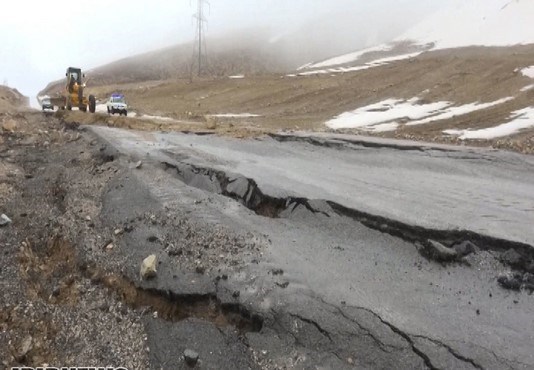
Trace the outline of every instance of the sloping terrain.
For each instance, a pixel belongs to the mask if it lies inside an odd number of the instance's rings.
[[[310,62],[291,72],[282,72],[289,64],[283,61],[283,56],[276,57],[251,46],[253,42],[230,46],[222,43],[211,62],[214,69],[210,77],[188,79],[190,57],[185,46],[152,53],[116,62],[90,72],[89,88],[102,102],[115,90],[125,94],[133,111],[150,116],[165,116],[173,119],[212,123],[261,132],[283,130],[304,130],[335,131],[421,140],[496,146],[530,153],[534,151],[534,110],[533,106],[534,82],[531,71],[534,65],[534,27],[525,14],[531,14],[532,3],[527,1],[492,0],[485,2],[474,0],[470,2],[449,2],[435,14],[391,42],[316,62]]]
[[[291,57],[284,56],[279,50],[285,46],[280,46],[269,43],[266,36],[257,31],[250,31],[250,36],[245,29],[242,33],[209,40],[208,58],[203,60],[204,66],[202,72],[203,76],[215,78],[244,74],[263,74],[275,72],[291,71],[295,65]],[[173,80],[180,79],[188,80],[198,75],[198,65],[194,56],[194,43],[186,43],[125,58],[87,71],[90,86],[96,86],[134,83],[149,81]],[[53,95],[64,88],[64,79],[52,82],[38,94],[40,95]]]
[[[406,113],[370,120],[371,126],[336,129],[343,132],[361,132],[383,136],[449,142],[463,142],[455,135],[448,135],[442,131],[488,128],[509,121],[511,113],[531,107],[534,91],[530,87],[534,81],[521,71],[534,63],[534,45],[525,46],[486,48],[478,47],[431,51],[415,57],[351,73],[288,77],[279,75],[249,76],[239,79],[220,78],[189,81],[180,80],[101,86],[90,90],[103,100],[117,89],[125,93],[132,110],[144,114],[170,117],[179,120],[192,120],[200,123],[215,119],[219,126],[232,125],[234,130],[248,128],[262,132],[284,129],[299,130],[332,130],[326,123],[346,112],[362,109],[373,109],[373,105],[389,99],[409,102],[411,109]],[[532,130],[519,132],[505,139],[497,138],[471,143],[509,148],[532,153]],[[448,111],[429,113],[433,120],[423,124],[409,125],[411,111],[425,105],[439,103]],[[395,131],[374,131],[374,125],[391,122],[399,124]]]
[[[10,88],[6,86],[0,85],[0,112],[12,111],[17,109],[21,107],[28,106],[28,98],[24,96],[16,89]]]

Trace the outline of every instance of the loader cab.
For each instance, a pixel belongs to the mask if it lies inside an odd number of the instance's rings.
[[[75,83],[79,86],[83,85],[82,84],[82,79],[83,75],[82,74],[81,69],[77,68],[69,67],[66,72],[67,82],[67,87],[70,93],[72,93],[74,88]]]

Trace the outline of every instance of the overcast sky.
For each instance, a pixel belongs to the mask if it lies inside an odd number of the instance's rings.
[[[189,41],[194,38],[194,23],[192,17],[196,10],[196,0],[132,0],[122,1],[96,0],[77,2],[70,0],[16,0],[1,2],[0,11],[0,84],[6,82],[28,96],[33,96],[49,82],[62,77],[66,68],[71,65],[89,69],[119,58]],[[389,30],[406,28],[436,8],[436,1],[431,0],[211,0],[207,17],[209,21],[207,32],[208,38],[253,27],[268,28],[274,37],[297,30],[314,19],[342,15],[340,22],[332,21],[327,32],[335,34],[336,28],[345,33],[353,28],[355,33],[369,35],[369,44],[384,41],[372,37],[378,29]],[[371,19],[367,24],[351,24],[351,14],[361,17],[368,14]],[[354,45],[355,49],[368,45]]]

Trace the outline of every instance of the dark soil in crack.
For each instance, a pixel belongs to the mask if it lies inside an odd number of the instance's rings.
[[[239,202],[249,209],[253,211],[258,215],[271,218],[281,218],[284,211],[291,212],[300,206],[303,206],[309,211],[313,213],[320,213],[328,217],[327,213],[314,209],[306,198],[296,197],[281,198],[270,196],[261,191],[256,182],[252,179],[241,176],[229,176],[225,172],[182,163],[173,164],[166,162],[162,164],[168,169],[172,168],[176,171],[179,178],[185,183],[189,185],[195,186],[195,184],[206,184],[206,186],[198,186],[199,188],[217,193],[233,199]],[[197,181],[200,177],[204,181]]]
[[[223,328],[231,326],[236,328],[242,334],[249,332],[259,332],[264,322],[259,315],[253,314],[239,304],[222,304],[216,296],[180,296],[167,292],[155,290],[148,290],[140,288],[123,276],[101,270],[93,263],[86,264],[78,259],[75,248],[67,241],[60,236],[54,236],[48,239],[45,250],[35,251],[30,242],[24,242],[19,258],[21,273],[33,294],[50,303],[74,306],[79,303],[79,292],[76,288],[84,278],[90,279],[92,283],[106,288],[108,292],[133,309],[146,313],[150,313],[168,321],[177,322],[190,318],[195,318],[214,323],[218,327]]]

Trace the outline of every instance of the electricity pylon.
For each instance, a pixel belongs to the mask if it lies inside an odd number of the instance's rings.
[[[205,16],[205,10],[206,4],[209,8],[210,4],[207,0],[197,0],[197,13],[192,16],[196,21],[196,35],[194,45],[193,64],[192,62],[191,74],[196,63],[198,70],[198,76],[201,76],[203,69],[207,64],[207,49],[205,37],[205,31],[207,24],[207,20]]]

